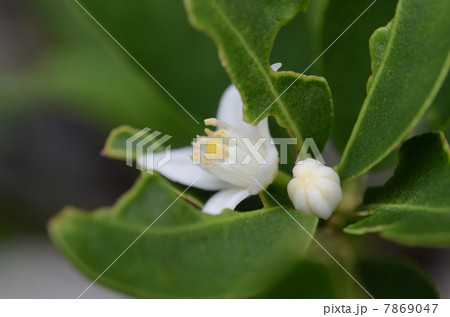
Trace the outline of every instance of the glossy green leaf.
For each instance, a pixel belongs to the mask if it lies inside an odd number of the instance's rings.
[[[445,0],[438,0],[430,2],[425,2],[417,0],[401,0],[397,8],[396,14],[391,26],[390,34],[386,49],[380,64],[375,67],[376,73],[371,81],[370,88],[338,169],[342,181],[347,181],[364,173],[388,155],[395,147],[412,129],[432,102],[445,78],[450,65],[450,38],[447,31],[450,27],[450,21],[447,16],[450,9],[450,2]],[[370,47],[377,47],[375,41],[380,40],[384,46],[385,36],[375,36]]]
[[[358,261],[358,267],[362,281],[372,295],[378,299],[432,299],[439,298],[439,294],[433,282],[425,272],[412,263],[404,260],[392,259],[378,259],[369,258]]]
[[[247,1],[235,0],[230,1],[220,0],[185,0],[186,6],[192,25],[205,32],[213,38],[218,47],[221,60],[233,82],[239,89],[245,105],[244,112],[245,119],[251,123],[256,123],[268,115],[275,116],[279,124],[287,129],[290,135],[301,140],[308,137],[314,138],[319,147],[323,147],[330,134],[332,119],[332,107],[330,91],[326,82],[323,78],[312,76],[304,76],[291,72],[275,72],[270,69],[269,58],[275,37],[280,27],[288,22],[300,11],[306,10],[308,1],[302,0],[291,1],[285,0],[280,1],[258,0]]]
[[[346,232],[354,234],[363,234],[373,232],[379,232],[382,237],[405,245],[434,247],[443,246],[450,246],[450,154],[448,145],[442,133],[435,132],[417,136],[405,142],[400,149],[399,158],[399,164],[395,171],[394,175],[384,186],[371,188],[367,190],[361,210],[373,213],[370,217],[344,228]]]
[[[367,93],[366,88],[367,80],[371,73],[371,61],[368,42],[371,35],[379,26],[387,24],[393,18],[397,1],[393,0],[378,0],[338,39],[316,64],[320,69],[320,74],[326,78],[332,92],[335,118],[332,136],[333,142],[339,150],[343,151],[351,133]],[[324,50],[371,4],[374,0],[326,0],[316,37],[319,43],[319,48],[316,53],[316,57]]]
[[[251,297],[266,290],[297,264],[312,240],[281,208],[272,208],[243,213],[228,211],[219,216],[211,216],[202,213],[182,198],[172,203],[181,192],[157,174],[151,176],[143,175],[134,188],[129,192],[112,208],[105,208],[91,214],[70,207],[66,209],[51,222],[49,229],[53,243],[83,272],[93,280],[110,265],[124,249],[132,243],[150,224],[155,222],[118,261],[100,278],[99,282],[124,292],[140,297],[163,298],[182,298]],[[313,235],[318,219],[291,210],[292,215]]]

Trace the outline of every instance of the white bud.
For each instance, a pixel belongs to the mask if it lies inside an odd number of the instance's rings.
[[[296,210],[324,219],[328,219],[342,199],[342,191],[338,174],[331,168],[324,165],[318,160],[308,158],[305,160],[297,163],[293,170],[293,178],[288,185],[288,194]]]

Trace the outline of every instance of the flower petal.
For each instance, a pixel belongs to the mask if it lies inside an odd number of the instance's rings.
[[[282,63],[276,63],[271,65],[272,70],[276,72],[282,65]]]
[[[220,101],[218,110],[216,118],[232,126],[240,131],[244,134],[249,136],[253,138],[257,137],[257,128],[250,124],[245,122],[243,118],[243,103],[240,94],[238,90],[234,85],[230,85],[225,91],[222,96]]]
[[[258,137],[267,138],[269,141],[271,138],[271,136],[268,124],[268,119],[267,117],[263,119],[262,119],[256,126]]]
[[[218,192],[209,198],[209,199],[204,206],[202,212],[213,215],[218,215],[222,213],[225,209],[229,209],[233,210],[239,203],[250,195],[247,189],[244,189],[236,187],[231,187],[233,188],[226,189]]]
[[[171,151],[170,158],[166,163],[159,166],[158,165],[166,156],[166,152],[159,152],[151,154],[147,154],[142,156],[137,159],[137,163],[138,167],[148,170],[155,170],[170,180],[179,183],[186,185],[191,185],[194,181],[193,187],[213,191],[231,187],[231,185],[204,171],[197,165],[193,163],[189,156],[192,154],[192,147],[185,147]],[[194,182],[197,177],[198,179]]]
[[[261,187],[265,188],[272,183],[275,177],[278,170],[278,152],[275,145],[270,142],[270,140],[266,140],[269,142],[267,149],[267,154],[265,158],[266,164],[262,164],[255,178],[255,180],[249,189],[249,193],[253,195],[257,193],[263,189]]]
[[[236,128],[242,132],[253,138],[263,137],[270,138],[270,134],[268,126],[268,121],[265,117],[256,127],[244,121],[243,112],[243,102],[239,91],[234,85],[230,85],[225,91],[222,96],[219,105],[217,116],[218,119]],[[280,63],[276,63],[270,66],[275,72],[283,65]]]

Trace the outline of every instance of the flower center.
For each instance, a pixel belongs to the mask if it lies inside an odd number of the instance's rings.
[[[195,164],[199,164],[202,169],[224,181],[238,187],[248,187],[253,183],[253,179],[257,174],[261,165],[254,158],[247,147],[245,139],[249,140],[250,138],[237,129],[224,122],[213,118],[205,120],[205,124],[209,126],[216,126],[219,130],[213,131],[207,128],[205,130],[206,136],[197,136],[196,141],[192,143],[193,147],[193,154],[191,158]]]

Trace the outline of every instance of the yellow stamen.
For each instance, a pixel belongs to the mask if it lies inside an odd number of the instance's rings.
[[[214,136],[214,132],[207,128],[204,129],[204,130],[207,136]]]
[[[230,138],[226,132],[222,129],[221,129],[217,131],[216,131],[214,135],[214,136],[219,138],[228,139]]]
[[[209,118],[204,120],[205,125],[210,126],[216,126],[217,124],[217,119],[215,118]]]
[[[213,162],[222,160],[227,159],[229,155],[228,151],[231,140],[225,129],[221,129],[214,131],[206,127],[204,130],[207,137],[203,137],[197,136],[197,140],[191,143],[193,147],[194,152],[191,158],[194,162],[200,162],[203,164],[208,165]],[[204,119],[205,125],[213,126],[217,126],[218,120],[214,118]],[[204,149],[205,152],[202,155],[201,150],[201,145],[206,145]]]
[[[208,143],[206,146],[206,153],[211,154],[217,155],[220,151],[220,149],[217,143]]]

